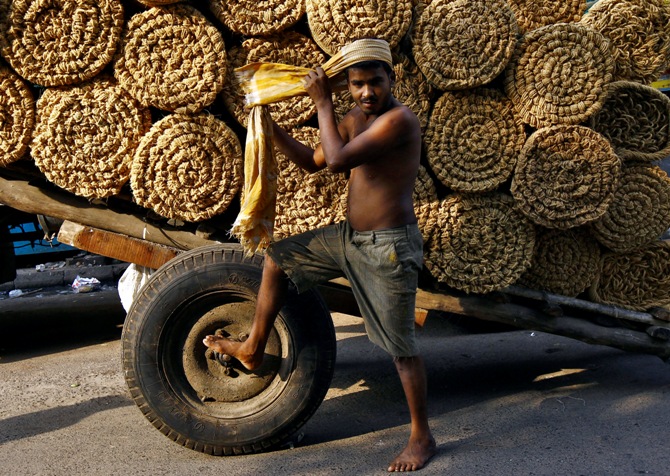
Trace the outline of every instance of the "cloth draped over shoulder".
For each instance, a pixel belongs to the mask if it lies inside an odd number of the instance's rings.
[[[310,68],[273,63],[251,63],[235,70],[235,74],[240,86],[245,94],[245,102],[251,109],[247,127],[247,135],[244,160],[244,182],[241,209],[231,229],[231,234],[239,240],[248,255],[265,249],[272,240],[276,201],[277,166],[272,141],[272,119],[266,106],[275,102],[307,94],[303,84],[303,78],[309,74]],[[343,73],[345,69],[357,63],[374,60],[386,62],[392,67],[392,58],[390,48],[386,41],[378,39],[360,39],[346,46],[321,66],[330,80],[333,90],[341,89],[347,85]]]

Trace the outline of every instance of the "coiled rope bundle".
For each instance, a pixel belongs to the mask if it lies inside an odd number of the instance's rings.
[[[224,122],[207,113],[191,114],[172,114],[153,124],[149,132],[143,136],[134,156],[131,173],[131,187],[135,199],[141,206],[152,209],[164,217],[196,222],[204,220],[224,212],[239,192],[242,182],[242,151],[238,138]]]
[[[601,110],[590,119],[590,126],[609,140],[618,156],[624,160],[634,160],[651,162],[656,160],[660,160],[670,155],[670,98],[657,89],[636,82],[626,81],[619,81],[609,84],[607,98]]]
[[[618,252],[624,252],[639,248],[653,241],[658,240],[663,233],[670,228],[670,177],[659,167],[654,165],[642,163],[630,163],[623,167],[620,183],[615,192],[612,202],[603,216],[592,224],[592,233],[599,242],[611,250]]]
[[[637,250],[625,253],[607,253],[602,256],[597,280],[593,284],[589,290],[589,296],[593,301],[622,307],[634,310],[645,311],[653,307],[670,307],[670,241],[659,241]]]
[[[580,23],[600,32],[611,43],[611,52],[614,62],[614,80],[636,81],[647,85],[656,80],[667,67],[670,56],[670,4],[664,0],[599,0],[584,16]]]
[[[523,125],[515,117],[511,103],[502,93],[492,89],[479,88],[465,92],[446,92],[435,102],[424,137],[429,164],[441,182],[452,190],[464,192],[476,192],[493,191],[510,177],[525,141]]]
[[[501,73],[512,56],[518,31],[518,27],[513,12],[505,0],[433,0],[429,2],[419,1],[416,13],[417,17],[416,24],[411,32],[412,52],[417,64],[428,80],[442,90],[457,90],[477,87],[488,83]]]
[[[578,124],[585,121],[602,107],[607,93],[606,87],[611,82],[614,63],[607,39],[597,31],[580,24],[553,24],[531,31],[520,39],[505,72],[504,81],[505,92],[512,101],[517,114],[523,122],[537,128],[560,124]]]
[[[519,27],[519,31],[523,34],[546,25],[558,23],[572,23],[580,21],[586,9],[586,0],[568,0],[549,2],[539,2],[536,0],[508,0],[511,7],[515,14]]]
[[[383,1],[355,0],[306,0],[306,9],[308,22],[312,37],[321,48],[329,55],[336,55],[341,48],[355,40],[367,38],[377,38],[386,41],[391,48],[395,48],[411,26],[412,18],[412,0],[393,0]]]
[[[232,31],[247,36],[268,36],[285,30],[295,25],[305,13],[305,0],[207,0],[209,8],[217,18],[221,22]]]
[[[584,224],[597,219],[604,214],[612,201],[621,176],[621,162],[612,149],[607,139],[589,128],[582,126],[561,125],[540,129],[533,133],[525,143],[516,165],[511,186],[511,191],[519,209],[535,223],[550,228],[566,229]]]
[[[120,0],[70,0],[50,1],[28,0],[0,0],[0,53],[18,74],[32,83],[44,86],[55,86],[72,85],[84,82],[96,76],[112,59],[120,39],[124,21],[124,10]]]
[[[187,5],[178,4],[157,8],[153,8],[134,15],[128,22],[119,51],[114,61],[114,73],[120,84],[143,105],[179,113],[196,113],[213,102],[223,86],[226,72],[226,51],[222,35],[197,9]]]
[[[133,155],[142,135],[149,130],[151,123],[151,114],[110,78],[100,77],[80,86],[48,89],[37,102],[37,122],[31,148],[33,159],[46,178],[60,187],[80,196],[92,199],[109,197],[118,193],[129,178]]]
[[[35,100],[27,83],[11,70],[0,63],[0,166],[5,166],[24,157],[32,138],[36,118],[35,107]]]
[[[542,290],[571,297],[577,296],[587,289],[596,280],[601,254],[599,244],[595,241],[587,228],[579,227],[563,230],[549,229],[538,227],[537,231],[535,249],[530,267],[523,273],[517,282],[532,289]]]
[[[515,282],[530,265],[535,244],[535,228],[529,220],[516,210],[512,197],[499,193],[486,194],[452,194],[440,202],[437,217],[437,223],[428,244],[428,249],[424,256],[426,266],[433,276],[440,282],[468,293],[485,293],[501,289]]]

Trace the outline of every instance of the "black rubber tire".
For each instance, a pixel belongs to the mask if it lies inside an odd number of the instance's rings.
[[[188,448],[212,455],[226,455],[261,452],[281,446],[310,418],[322,402],[331,383],[336,355],[336,340],[332,320],[324,301],[316,291],[296,295],[292,290],[276,321],[262,367],[252,373],[242,368],[238,362],[229,376],[217,357],[201,343],[203,337],[216,331],[234,337],[249,329],[261,277],[262,256],[245,257],[240,247],[233,245],[203,247],[183,253],[160,268],[140,291],[127,315],[122,336],[123,367],[130,394],[147,419],[168,438]]]

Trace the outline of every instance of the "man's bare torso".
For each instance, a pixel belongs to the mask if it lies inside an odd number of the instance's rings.
[[[405,106],[398,103],[378,117],[368,117],[357,109],[353,110],[343,122],[349,141],[366,131],[373,122],[390,120],[406,122],[403,133],[397,134],[387,149],[368,161],[351,170],[349,182],[348,219],[354,230],[363,231],[390,228],[416,222],[413,204],[413,193],[420,157],[420,130],[416,116]]]

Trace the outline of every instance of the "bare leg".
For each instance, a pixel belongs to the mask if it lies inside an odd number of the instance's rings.
[[[228,354],[240,361],[244,367],[250,370],[256,369],[262,364],[265,347],[276,317],[284,303],[288,287],[288,277],[274,262],[267,254],[264,263],[262,278],[254,316],[248,339],[243,342],[232,341],[224,337],[213,335],[206,336],[203,342],[206,346],[222,354]]]
[[[427,388],[425,368],[423,361],[419,356],[406,358],[398,358],[394,360],[397,368],[410,411],[411,425],[411,431],[408,444],[390,465],[388,469],[389,472],[399,472],[420,470],[436,452],[436,444],[428,425],[427,406]]]

